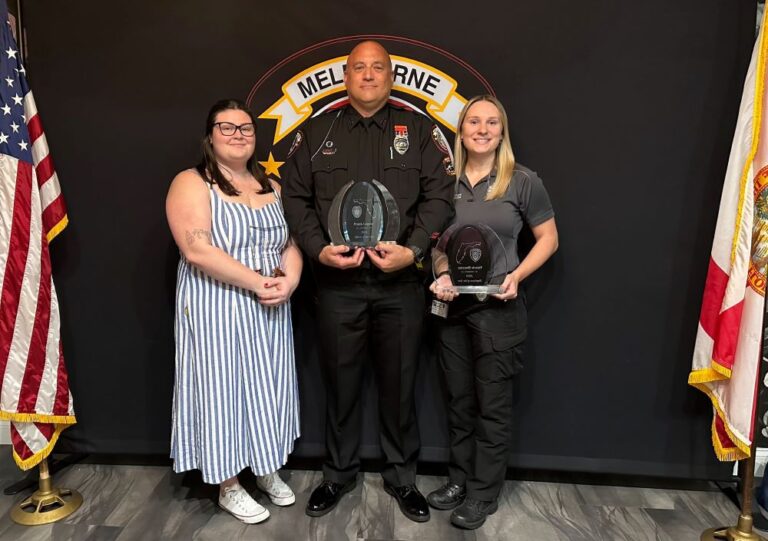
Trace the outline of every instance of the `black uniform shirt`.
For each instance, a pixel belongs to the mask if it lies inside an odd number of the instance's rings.
[[[357,141],[356,152],[350,152],[348,156],[348,169],[351,180],[367,180],[384,178],[379,166],[381,163],[379,154],[381,149],[384,132],[388,123],[387,108],[380,109],[373,117],[362,117],[355,109],[348,107],[345,111],[343,117],[343,123],[348,130],[352,139]]]
[[[442,231],[453,214],[452,204],[453,182],[447,171],[450,164],[445,141],[436,126],[425,117],[388,103],[371,117],[363,118],[350,105],[308,121],[297,134],[287,159],[283,197],[287,221],[299,245],[315,263],[320,252],[330,241],[327,232],[328,215],[333,198],[348,181],[376,179],[386,186],[397,202],[400,213],[400,229],[397,244],[418,246],[426,255],[432,233]],[[363,269],[343,271],[315,264],[319,281],[337,281],[352,280],[368,275],[381,280],[413,275],[413,268],[386,275],[368,263]]]

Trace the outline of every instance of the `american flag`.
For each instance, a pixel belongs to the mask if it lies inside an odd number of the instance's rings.
[[[11,437],[15,462],[23,469],[29,469],[49,455],[63,429],[75,423],[74,410],[61,348],[59,308],[51,273],[49,243],[67,224],[66,209],[35,103],[25,77],[25,71],[9,24],[6,2],[0,1],[0,342],[0,418],[11,421]]]

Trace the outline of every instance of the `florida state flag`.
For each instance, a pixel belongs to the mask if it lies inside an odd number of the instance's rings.
[[[761,350],[768,248],[768,112],[765,88],[768,47],[764,16],[746,79],[734,138],[724,184],[703,299],[689,383],[707,394],[713,403],[712,442],[719,460],[739,460],[749,456],[753,435]]]

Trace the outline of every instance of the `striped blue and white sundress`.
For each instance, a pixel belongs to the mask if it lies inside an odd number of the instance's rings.
[[[248,466],[257,476],[273,472],[284,465],[299,433],[298,399],[290,303],[268,308],[259,304],[254,293],[216,280],[190,264],[182,255],[178,266],[175,322],[176,362],[171,453],[176,473],[199,468],[205,482],[216,484],[234,476]],[[289,238],[280,198],[258,209],[223,199],[215,189],[211,189],[212,243],[242,263],[269,276],[280,263],[282,250]]]

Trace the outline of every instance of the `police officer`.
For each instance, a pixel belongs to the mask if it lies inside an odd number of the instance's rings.
[[[382,472],[385,490],[396,499],[402,512],[417,523],[429,520],[429,507],[413,482],[420,445],[414,402],[414,384],[420,345],[425,298],[416,268],[428,250],[431,233],[441,231],[452,216],[453,179],[449,175],[452,165],[442,133],[429,119],[387,102],[393,83],[392,63],[386,50],[378,42],[366,41],[355,46],[348,57],[344,78],[349,104],[310,120],[297,135],[289,152],[283,195],[286,215],[291,231],[312,263],[318,287],[319,350],[327,386],[326,460],[323,467],[324,480],[313,492],[305,510],[310,517],[322,516],[334,508],[343,494],[354,488],[360,464],[361,392],[364,359],[370,350],[377,384],[380,421],[380,441],[386,463]],[[373,250],[329,244],[328,215],[332,199],[348,180],[379,180],[397,200],[401,221],[397,244],[379,243]]]

